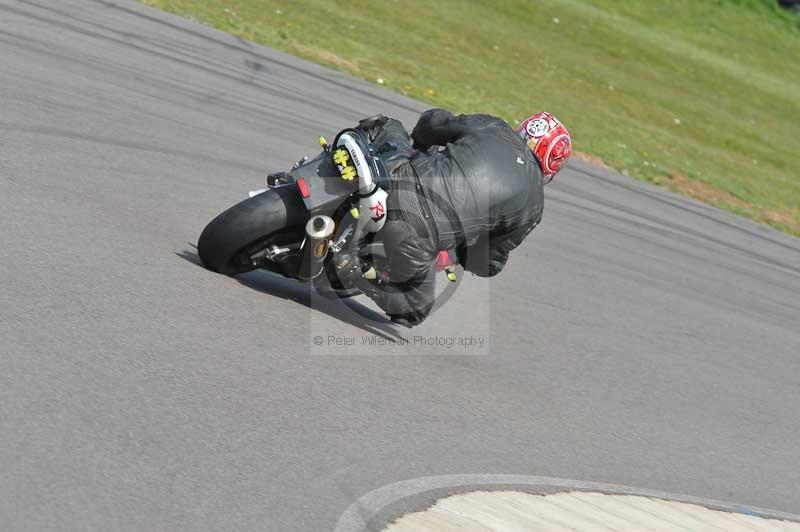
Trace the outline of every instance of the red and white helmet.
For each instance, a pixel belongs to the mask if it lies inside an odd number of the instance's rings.
[[[560,169],[565,165],[572,153],[572,144],[570,134],[564,125],[552,115],[546,112],[540,112],[523,121],[515,130],[526,143],[540,165],[543,176],[543,184],[549,183]]]

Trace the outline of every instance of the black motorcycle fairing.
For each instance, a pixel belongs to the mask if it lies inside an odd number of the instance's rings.
[[[312,159],[306,159],[302,163],[285,174],[290,178],[293,187],[297,188],[305,206],[311,215],[322,214],[332,216],[340,206],[358,191],[359,184],[357,180],[348,181],[341,178],[337,165],[333,162],[332,151],[337,149],[336,146],[342,134],[349,133],[354,139],[371,171],[376,184],[385,188],[385,182],[388,178],[388,174],[385,164],[371,144],[366,132],[361,129],[354,129],[350,128],[339,132],[330,148],[321,152]],[[303,180],[308,193],[304,195],[296,183],[299,179]]]
[[[312,215],[323,214],[331,216],[342,203],[357,190],[357,183],[349,182],[342,179],[328,152],[323,151],[316,157],[307,161],[297,168],[291,170],[288,174],[295,183],[286,186],[297,187],[297,179],[303,179],[310,194],[306,197],[301,197],[306,209]]]

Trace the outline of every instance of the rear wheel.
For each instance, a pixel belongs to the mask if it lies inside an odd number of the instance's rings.
[[[274,188],[240,202],[219,215],[206,226],[198,241],[198,253],[203,263],[208,269],[222,274],[233,275],[253,270],[261,266],[249,259],[252,254],[272,244],[285,244],[302,238],[303,226],[310,216],[294,186],[283,186]]]

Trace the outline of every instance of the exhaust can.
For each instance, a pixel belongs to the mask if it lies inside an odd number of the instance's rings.
[[[329,250],[330,240],[333,235],[335,227],[335,223],[330,217],[323,215],[319,215],[311,217],[306,225],[306,236],[302,248],[302,257],[298,277],[304,280],[311,280],[320,275],[324,266],[324,262]]]

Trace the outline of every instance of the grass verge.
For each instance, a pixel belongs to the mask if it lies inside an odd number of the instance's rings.
[[[146,4],[190,17],[230,33],[322,63],[454,112],[489,112],[514,123],[537,109],[547,109],[561,118],[572,131],[576,148],[625,174],[663,186],[800,236],[800,17],[780,12],[769,0],[662,1],[576,0],[400,0],[329,2],[318,0],[139,0]]]

